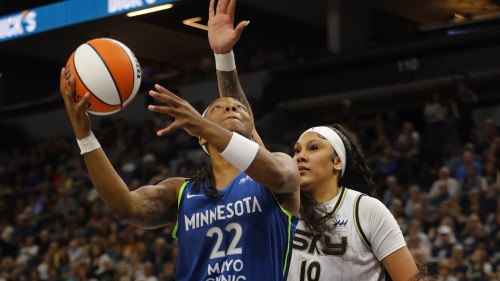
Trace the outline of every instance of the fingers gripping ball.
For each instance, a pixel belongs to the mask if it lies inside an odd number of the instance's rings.
[[[66,66],[66,76],[69,80],[69,73],[75,78],[75,102],[80,101],[87,92],[91,93],[86,108],[89,113],[100,115],[109,115],[117,112],[128,105],[135,97],[139,88],[142,74],[138,60],[127,46],[116,40],[108,38],[97,38],[89,41],[79,46],[70,57]]]

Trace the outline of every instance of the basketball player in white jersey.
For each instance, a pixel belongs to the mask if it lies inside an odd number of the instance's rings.
[[[354,138],[341,125],[315,127],[306,130],[297,141],[294,148],[294,158],[297,162],[301,178],[301,218],[297,227],[293,248],[292,259],[288,277],[288,281],[315,281],[338,280],[346,281],[363,280],[385,280],[384,268],[393,280],[398,281],[413,280],[418,272],[417,266],[407,247],[400,228],[390,211],[378,200],[370,196],[375,193],[375,185],[371,177],[371,172],[359,147]]]

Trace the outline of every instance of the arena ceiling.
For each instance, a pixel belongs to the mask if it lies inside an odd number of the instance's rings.
[[[208,0],[179,0],[171,10],[131,18],[121,15],[84,23],[0,43],[0,73],[8,70],[13,71],[16,77],[35,79],[32,84],[40,83],[44,80],[51,79],[56,69],[64,64],[71,53],[76,47],[87,40],[100,37],[110,37],[120,40],[130,47],[139,59],[144,61],[181,63],[186,56],[204,54],[211,55],[205,31],[182,24],[183,20],[201,17],[199,23],[206,24]],[[250,19],[251,23],[237,46],[237,51],[255,52],[260,48],[282,48],[298,42],[319,42],[326,45],[327,29],[327,8],[330,0],[301,1],[295,0],[238,0],[236,21]],[[500,16],[500,0],[357,0],[384,15],[412,25],[423,31],[437,29],[450,25],[459,25],[475,22],[495,20]],[[33,8],[56,2],[58,0],[0,0],[0,16],[26,9]],[[14,89],[26,80],[16,80],[8,90]]]
[[[128,18],[123,15],[78,25],[6,42],[0,44],[0,52],[11,53],[51,60],[60,61],[68,56],[74,48],[87,39],[104,36],[114,37],[129,45],[136,53],[136,55],[145,59],[174,61],[188,53],[209,53],[205,31],[193,28],[182,24],[183,20],[196,17],[202,17],[201,23],[206,23],[207,1],[193,0],[180,0],[173,9],[158,13],[132,18]],[[296,40],[300,38],[315,40],[315,36],[326,37],[326,22],[327,0],[304,1],[292,0],[239,0],[236,20],[251,19],[251,26],[245,31],[244,44],[256,47],[268,44],[286,44],[288,40]],[[500,13],[499,0],[374,0],[364,1],[374,8],[413,23],[422,29],[430,29],[460,21],[461,17],[476,20],[486,20],[498,17]],[[0,0],[0,16],[22,10],[56,2],[56,0]]]

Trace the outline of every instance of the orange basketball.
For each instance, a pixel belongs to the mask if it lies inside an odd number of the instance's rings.
[[[97,38],[89,41],[79,46],[72,54],[68,60],[66,67],[66,76],[68,79],[70,73],[75,79],[76,85],[75,101],[79,101],[88,92],[91,94],[86,108],[89,113],[100,115],[107,115],[115,113],[127,106],[133,100],[137,93],[141,82],[141,69],[138,61],[130,49],[122,43],[116,40],[108,38]]]

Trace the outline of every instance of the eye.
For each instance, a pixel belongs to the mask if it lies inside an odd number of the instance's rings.
[[[310,151],[317,151],[319,149],[318,145],[314,144],[312,145],[310,145],[309,148]]]
[[[237,105],[237,108],[242,110],[247,111],[247,108],[245,106],[241,105]]]

